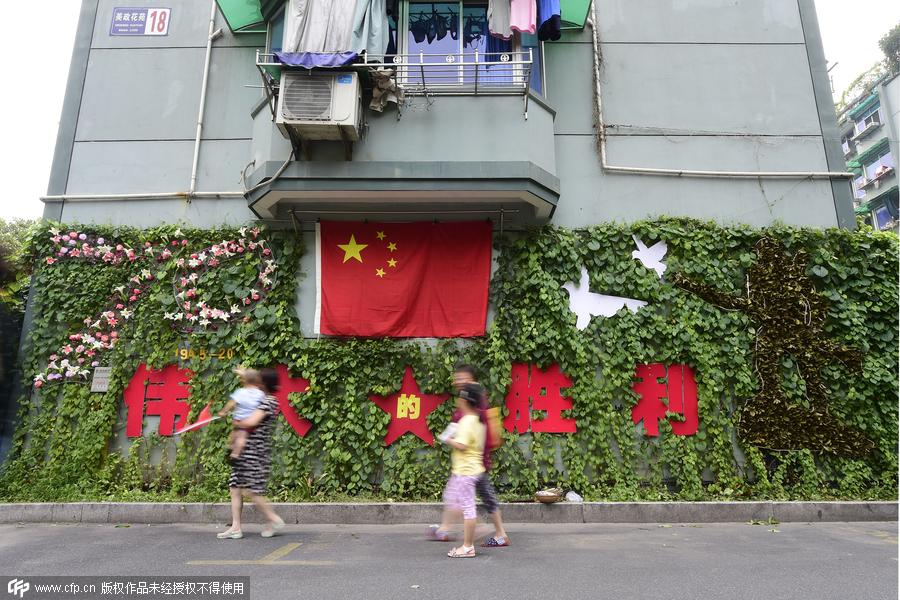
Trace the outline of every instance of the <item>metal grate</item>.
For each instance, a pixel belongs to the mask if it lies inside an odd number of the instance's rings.
[[[280,93],[283,97],[282,108],[282,117],[287,120],[312,121],[330,121],[332,116],[332,98],[333,76],[329,74],[286,74]]]

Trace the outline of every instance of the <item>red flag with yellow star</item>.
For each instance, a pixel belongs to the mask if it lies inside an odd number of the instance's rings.
[[[381,337],[468,337],[484,335],[491,263],[492,227],[490,221],[440,223],[390,223],[322,222],[317,225],[317,264],[316,332],[327,335]]]

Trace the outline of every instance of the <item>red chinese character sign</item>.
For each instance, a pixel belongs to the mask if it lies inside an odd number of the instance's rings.
[[[405,371],[401,388],[397,393],[385,397],[373,395],[368,396],[377,406],[389,414],[391,418],[385,438],[385,445],[389,446],[401,436],[406,433],[412,433],[430,445],[434,444],[434,438],[427,424],[427,416],[448,398],[450,394],[441,394],[431,395],[422,393],[415,379],[411,368],[407,366]]]
[[[127,410],[126,433],[127,437],[140,437],[143,432],[143,415],[159,415],[158,435],[171,436],[175,430],[185,429],[190,408],[189,403],[185,401],[190,395],[190,389],[188,385],[192,372],[186,369],[179,369],[174,365],[169,365],[161,370],[149,370],[142,362],[124,391],[124,399]]]
[[[291,405],[289,399],[289,394],[293,392],[301,393],[309,390],[309,381],[303,378],[291,378],[288,368],[284,365],[279,365],[276,367],[279,377],[279,389],[275,396],[278,401],[278,408],[292,428],[299,436],[304,437],[312,427],[312,423],[306,419],[299,416],[295,409]]]
[[[575,433],[577,429],[575,419],[562,417],[562,412],[573,409],[573,399],[562,396],[561,390],[573,386],[572,380],[561,371],[558,365],[552,365],[546,370],[539,369],[536,365],[514,364],[512,368],[512,382],[505,400],[508,414],[503,423],[506,430],[510,432],[526,433],[527,431],[555,433]],[[531,410],[547,412],[542,420],[531,420]]]
[[[174,365],[169,365],[160,370],[150,370],[142,362],[124,391],[124,402],[127,410],[126,433],[127,437],[140,437],[143,433],[143,419],[145,415],[156,415],[160,417],[158,432],[159,436],[169,436],[200,428],[212,420],[209,404],[203,409],[194,424],[188,425],[187,418],[191,407],[187,400],[191,394],[189,381],[193,374],[189,369],[179,369]],[[289,393],[304,392],[310,388],[307,379],[291,377],[286,366],[278,365],[276,369],[279,375],[279,391],[275,394],[280,411],[295,432],[303,438],[312,427],[312,423],[299,415],[289,402]]]
[[[696,434],[699,426],[697,388],[694,373],[691,367],[686,365],[665,365],[656,363],[636,366],[636,377],[639,381],[634,382],[632,389],[641,397],[638,402],[632,409],[632,420],[636,424],[642,421],[647,436],[655,437],[659,435],[659,420],[667,419],[673,413],[684,417],[684,421],[669,421],[674,435],[687,436]]]

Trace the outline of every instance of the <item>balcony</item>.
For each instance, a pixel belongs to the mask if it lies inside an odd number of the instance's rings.
[[[532,49],[522,52],[446,54],[400,54],[377,57],[363,56],[355,62],[334,68],[359,71],[362,81],[367,81],[371,90],[374,75],[385,70],[392,71],[393,78],[405,96],[419,96],[429,98],[437,96],[516,96],[524,98],[523,111],[527,119],[528,99],[533,62]],[[267,94],[271,99],[278,96],[279,76],[283,69],[301,69],[305,68],[287,65],[275,54],[257,52],[256,64],[262,75]]]
[[[882,181],[889,178],[894,174],[895,170],[894,165],[883,165],[877,169],[872,177],[866,179],[862,182],[861,189],[867,189],[873,186],[879,187]]]
[[[266,82],[266,95],[253,110],[252,165],[247,167],[247,187],[272,178],[272,183],[247,196],[250,208],[262,219],[292,219],[452,220],[492,218],[509,226],[527,226],[549,222],[559,197],[560,185],[556,173],[554,133],[555,110],[542,99],[530,93],[531,55],[525,52],[494,55],[399,55],[384,63],[363,59],[335,70],[356,72],[363,92],[363,112],[360,138],[347,153],[347,141],[304,140],[302,153],[275,127],[281,73],[299,68],[283,65],[271,55],[259,54],[257,64]],[[397,109],[393,104],[382,112],[370,110],[367,103],[376,70],[382,74],[389,69],[401,93]],[[294,150],[297,159],[284,163]]]
[[[849,141],[856,142],[863,139],[868,136],[876,130],[880,128],[883,124],[878,120],[874,120],[866,124],[865,128],[861,130],[852,137]]]

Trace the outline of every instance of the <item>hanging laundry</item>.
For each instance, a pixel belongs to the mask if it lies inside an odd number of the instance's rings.
[[[537,0],[538,17],[537,22],[539,24],[538,33],[538,39],[542,41],[553,40],[559,40],[561,36],[561,12],[559,0]]]
[[[358,52],[366,51],[367,58],[379,58],[386,54],[390,36],[386,5],[386,0],[357,0],[354,18],[350,50]]]
[[[510,0],[489,0],[487,10],[489,25],[489,29],[491,36],[498,37],[507,40],[511,39],[513,33],[510,27]]]
[[[533,34],[536,30],[536,9],[535,0],[511,0],[510,5],[510,28],[513,30]]]
[[[284,51],[293,53],[302,52],[346,52],[352,49],[351,41],[356,3],[345,0],[291,0],[286,26],[288,33]]]

